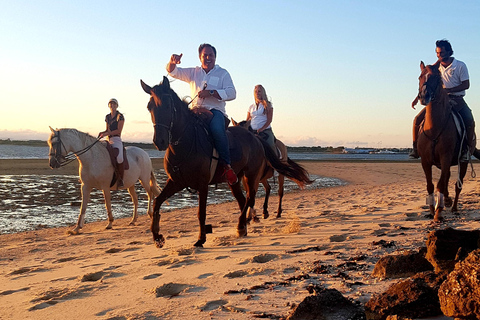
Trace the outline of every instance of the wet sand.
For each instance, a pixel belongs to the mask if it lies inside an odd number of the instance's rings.
[[[234,202],[208,206],[207,222],[213,225],[213,233],[208,235],[204,248],[192,248],[199,234],[195,208],[183,209],[162,213],[160,228],[166,239],[165,248],[159,249],[153,245],[149,229],[150,221],[146,215],[141,216],[136,226],[128,226],[129,218],[116,220],[113,230],[105,230],[106,221],[87,223],[80,235],[72,236],[65,234],[71,227],[53,228],[0,236],[0,305],[9,307],[0,309],[0,319],[62,319],[66,318],[106,319],[252,319],[259,316],[277,319],[285,317],[308,295],[307,286],[314,284],[337,289],[353,300],[364,303],[374,294],[383,292],[394,281],[374,279],[370,275],[377,260],[384,255],[403,252],[423,246],[429,231],[447,226],[469,230],[480,228],[480,214],[478,178],[471,178],[469,169],[460,200],[460,215],[446,214],[446,223],[436,226],[427,216],[425,181],[420,162],[407,162],[301,162],[311,174],[338,178],[350,182],[345,186],[293,192],[284,197],[284,212],[281,219],[273,218],[278,196],[272,195],[270,205],[271,218],[249,225],[247,237],[237,238],[238,207]],[[51,171],[46,160],[2,161],[0,165],[0,174],[46,174]],[[76,174],[76,168],[65,167],[66,174]],[[451,193],[457,169],[452,168]],[[387,247],[381,245],[382,240],[395,244]],[[258,210],[264,199],[258,198],[256,204]],[[480,164],[474,163],[474,169],[480,173]],[[153,167],[159,168],[163,165],[156,162]]]

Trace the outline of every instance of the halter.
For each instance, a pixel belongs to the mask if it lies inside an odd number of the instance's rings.
[[[62,152],[62,147],[66,154],[67,152],[66,148],[60,137],[60,131],[54,131],[54,136],[51,138],[56,138],[59,140],[55,143],[57,147],[53,148],[54,143],[52,143],[52,148],[55,151],[49,153],[49,157],[53,156],[57,164],[61,166],[65,166],[73,161],[79,156],[90,150],[101,138],[99,137],[90,145],[78,151],[68,154],[64,156]]]

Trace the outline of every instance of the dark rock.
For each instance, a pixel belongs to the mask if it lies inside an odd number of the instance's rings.
[[[421,273],[392,285],[383,293],[377,296],[372,297],[365,305],[365,312],[367,320],[385,320],[389,316],[395,315],[402,319],[407,318],[421,318],[438,315],[442,314],[438,297],[438,289],[445,278],[445,275],[437,275],[432,271]]]
[[[432,264],[425,258],[426,248],[421,248],[419,252],[411,251],[407,253],[399,255],[391,255],[383,257],[377,262],[373,271],[372,276],[378,278],[391,279],[409,277],[421,272],[434,270]]]
[[[427,250],[426,259],[435,267],[435,272],[440,273],[445,271],[450,272],[453,270],[458,259],[463,259],[467,254],[476,249],[479,248],[478,244],[480,237],[480,230],[467,231],[461,230],[457,230],[450,228],[445,228],[447,229],[432,231],[429,235],[427,241]]]
[[[355,304],[346,298],[336,289],[324,289],[318,288],[315,295],[308,296],[297,306],[292,314],[286,318],[289,320],[344,320],[348,319],[353,320],[365,320],[365,315],[361,307]]]
[[[465,260],[457,263],[454,269],[440,287],[438,294],[442,311],[447,316],[463,319],[480,319],[480,248],[469,254]]]

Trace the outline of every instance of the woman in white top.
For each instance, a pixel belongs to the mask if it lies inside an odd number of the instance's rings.
[[[249,107],[246,120],[251,121],[250,126],[259,136],[267,142],[276,153],[275,141],[275,137],[272,130],[271,125],[273,118],[273,108],[272,104],[268,99],[265,89],[262,85],[256,85],[254,89],[254,93],[255,103]]]

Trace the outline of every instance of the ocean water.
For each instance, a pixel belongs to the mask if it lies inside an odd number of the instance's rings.
[[[75,225],[80,209],[81,196],[78,176],[60,175],[0,175],[0,234],[11,233],[54,227]],[[289,157],[294,160],[368,160],[382,160],[399,161],[408,159],[408,155],[404,154],[335,154],[313,153],[290,153]],[[0,145],[0,159],[48,159],[48,147],[39,147],[12,145]],[[93,189],[86,213],[86,223],[94,221],[107,221],[106,211],[102,192]],[[127,191],[112,191],[112,211],[115,219],[132,216],[133,206]],[[198,202],[197,195],[185,190],[171,197],[166,204],[162,204],[162,212],[184,207],[196,207]],[[220,184],[216,187],[210,186],[208,203],[212,204],[235,200],[226,184]],[[310,176],[316,180],[306,189],[317,189],[338,186],[347,184],[337,178]],[[138,182],[136,187],[139,198],[139,215],[147,214],[147,195]],[[155,172],[158,182],[161,187],[165,184],[166,178],[163,168],[157,168]],[[298,186],[286,178],[285,183],[285,192],[298,190]],[[152,149],[147,150],[151,158],[162,158],[165,153]],[[276,197],[278,185],[273,177],[270,181],[272,188],[272,197]],[[264,189],[260,187],[258,197],[264,196]],[[272,215],[276,209],[272,206],[268,209]],[[260,209],[262,204],[257,201],[256,207]]]
[[[290,152],[289,157],[293,160],[360,160],[394,161],[403,161],[408,160],[408,154],[404,153],[385,153],[363,154],[346,153],[344,154],[319,153],[313,152],[304,152],[300,153]],[[38,147],[15,145],[0,145],[0,159],[48,159],[49,148],[47,146],[43,147]],[[165,152],[154,149],[145,149],[151,158],[163,158]]]

